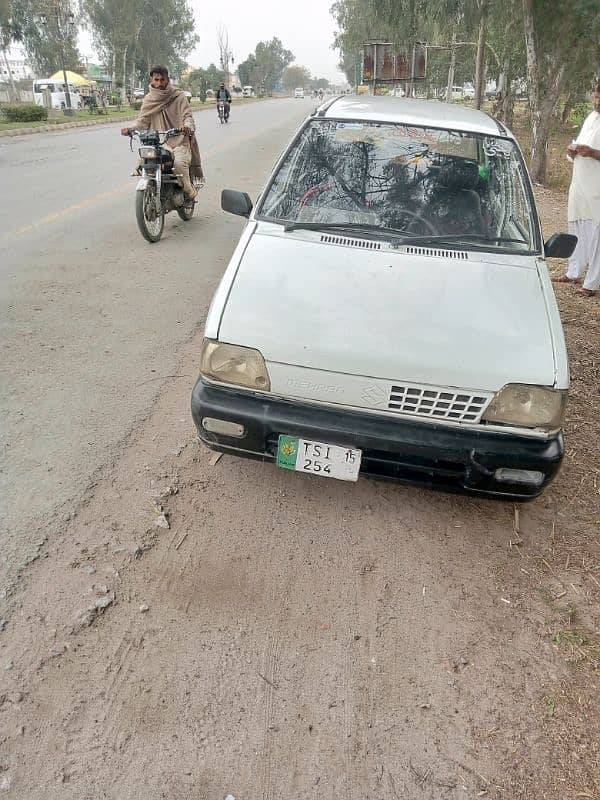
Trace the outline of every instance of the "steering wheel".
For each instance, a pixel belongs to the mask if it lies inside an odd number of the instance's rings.
[[[436,236],[439,235],[439,231],[424,217],[417,213],[405,208],[404,207],[401,211],[402,214],[407,214],[417,221],[421,223],[428,229],[431,234]]]

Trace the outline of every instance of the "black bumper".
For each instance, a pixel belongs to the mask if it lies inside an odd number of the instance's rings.
[[[415,422],[270,398],[206,384],[199,378],[192,393],[192,415],[201,440],[213,450],[266,461],[275,461],[279,434],[285,434],[326,443],[358,448],[363,451],[360,475],[394,480],[446,490],[481,494],[512,500],[526,500],[539,495],[556,474],[563,458],[564,448],[562,433],[544,440],[513,435],[452,428],[425,422]],[[202,421],[206,416],[244,425],[245,435],[240,438],[211,433],[203,428]],[[534,471],[543,474],[538,484],[498,480],[494,473],[500,468]]]

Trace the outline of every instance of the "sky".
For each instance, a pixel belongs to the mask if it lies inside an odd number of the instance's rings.
[[[191,65],[204,67],[212,62],[218,65],[219,52],[217,42],[217,28],[221,23],[227,28],[230,44],[236,63],[242,62],[253,52],[258,42],[269,40],[276,36],[282,41],[283,46],[295,55],[295,63],[305,66],[317,77],[324,77],[334,83],[345,83],[345,78],[337,68],[339,52],[331,50],[336,24],[329,10],[334,0],[219,0],[210,3],[205,0],[191,0],[196,20],[196,30],[200,37],[200,43],[187,59]]]
[[[295,57],[294,63],[304,65],[315,77],[324,77],[334,84],[346,84],[346,79],[337,67],[339,52],[331,50],[336,24],[329,11],[334,0],[237,0],[218,0],[211,2],[204,0],[190,0],[195,16],[197,33],[200,37],[200,43],[188,57],[188,62],[194,67],[205,67],[212,63],[218,65],[219,55],[217,40],[217,29],[222,23],[227,29],[230,45],[236,64],[241,62],[254,52],[257,42],[270,40],[276,35],[286,49],[291,50]],[[89,32],[80,30],[79,45],[82,54],[94,59],[93,48]]]

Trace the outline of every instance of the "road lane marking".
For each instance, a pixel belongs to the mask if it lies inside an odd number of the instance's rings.
[[[30,224],[8,232],[0,237],[0,241],[3,241],[14,236],[22,235],[33,231],[40,227],[59,221],[72,212],[84,209],[105,199],[109,199],[122,192],[131,186],[131,182],[127,182],[113,190],[95,195],[82,201],[48,215]]]
[[[0,242],[29,233],[40,228],[60,221],[70,214],[76,211],[83,210],[98,203],[122,193],[133,186],[130,180],[115,189],[95,195],[82,201],[43,217],[36,221],[29,224],[0,235]],[[215,147],[210,148],[202,153],[202,159],[214,156],[215,154],[232,147],[239,147],[243,142],[243,140],[227,141]]]

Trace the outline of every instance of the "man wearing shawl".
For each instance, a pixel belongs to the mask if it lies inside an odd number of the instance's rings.
[[[154,66],[150,71],[150,91],[144,97],[138,118],[132,128],[122,128],[121,135],[129,135],[131,130],[154,130],[165,131],[172,128],[182,128],[182,135],[168,139],[164,146],[172,151],[174,160],[173,172],[180,175],[184,191],[189,198],[194,199],[198,193],[193,184],[194,177],[204,181],[198,144],[195,134],[195,126],[191,107],[185,93],[175,88],[170,82],[168,70],[165,66]]]

